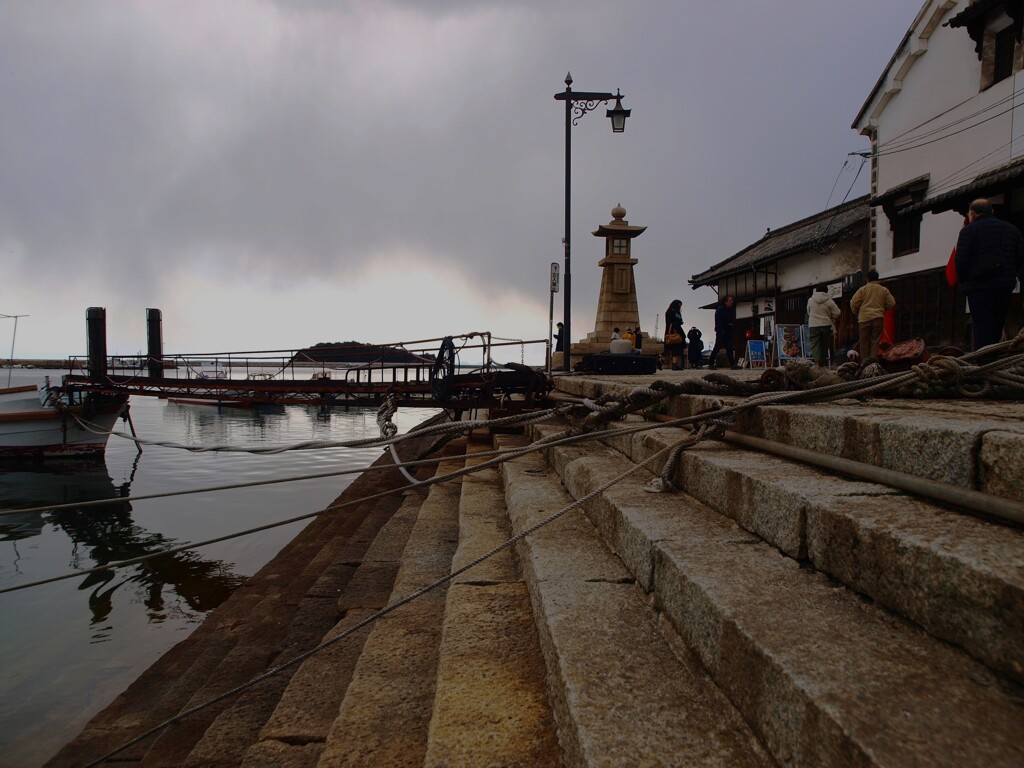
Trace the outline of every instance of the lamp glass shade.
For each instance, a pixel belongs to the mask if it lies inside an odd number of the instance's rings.
[[[607,117],[612,121],[612,129],[614,133],[619,133],[624,132],[626,118],[630,115],[631,110],[623,109],[621,102],[621,98],[617,98],[614,109],[607,110]]]

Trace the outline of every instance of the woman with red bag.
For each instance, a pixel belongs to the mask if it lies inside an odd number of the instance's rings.
[[[684,364],[685,338],[683,334],[683,320],[681,314],[681,300],[677,299],[671,302],[665,313],[665,332],[663,357],[665,366],[670,365],[672,370],[683,370]]]

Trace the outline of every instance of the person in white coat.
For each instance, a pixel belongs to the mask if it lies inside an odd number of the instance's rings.
[[[835,330],[835,323],[839,319],[841,311],[834,301],[829,297],[826,286],[822,285],[815,288],[807,304],[807,311],[812,355],[816,364],[823,367],[827,364]]]

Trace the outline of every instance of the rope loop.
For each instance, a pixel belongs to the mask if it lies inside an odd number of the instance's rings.
[[[382,438],[389,439],[398,434],[398,427],[393,423],[392,418],[397,412],[397,397],[393,392],[389,392],[379,407],[376,420]]]

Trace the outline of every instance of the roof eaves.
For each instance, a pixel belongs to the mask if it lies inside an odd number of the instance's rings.
[[[955,201],[975,197],[985,190],[1000,184],[1016,180],[1024,177],[1024,158],[1018,158],[1012,161],[979,174],[971,181],[956,188],[933,196],[898,210],[900,215],[929,211],[936,213],[955,208]]]
[[[695,289],[703,280],[714,279],[740,273],[789,256],[805,249],[817,240],[822,244],[834,242],[846,234],[854,224],[861,220],[867,220],[870,214],[869,195],[864,195],[850,201],[804,218],[775,230],[771,230],[765,236],[729,257],[709,267],[702,272],[692,276],[689,281]],[[859,207],[864,207],[863,213],[837,231],[821,238],[817,234],[803,239],[774,251],[770,251],[748,262],[744,262],[730,269],[728,265],[742,260],[751,250],[764,246],[768,239],[780,239],[802,228],[806,228],[823,221],[849,212]]]
[[[926,0],[908,28],[902,39],[869,94],[851,125],[851,129],[863,132],[858,126],[871,106],[875,103],[877,95],[882,91],[890,73],[911,40],[915,31],[924,17],[927,10],[934,0]],[[952,0],[944,0],[936,13],[943,14],[956,5]],[[930,35],[930,30],[934,28],[935,24],[929,23],[926,27],[926,35]],[[912,52],[907,56],[913,56]]]

